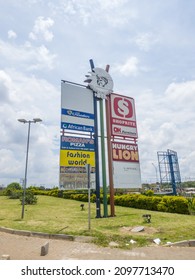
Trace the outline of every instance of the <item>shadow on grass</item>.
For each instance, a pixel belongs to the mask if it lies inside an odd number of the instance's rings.
[[[65,226],[65,227],[61,229],[56,232],[57,234],[64,230],[65,229],[69,227],[67,226]]]

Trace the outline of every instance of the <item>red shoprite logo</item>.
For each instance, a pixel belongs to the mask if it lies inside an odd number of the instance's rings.
[[[114,111],[117,116],[123,118],[132,118],[133,116],[133,107],[131,102],[128,98],[122,97],[115,97],[113,103]]]

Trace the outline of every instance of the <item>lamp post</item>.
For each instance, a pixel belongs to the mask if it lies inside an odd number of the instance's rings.
[[[26,193],[27,179],[27,175],[28,159],[29,146],[30,134],[30,129],[31,123],[35,123],[43,121],[39,118],[34,118],[33,120],[19,119],[17,120],[20,122],[25,124],[28,123],[28,129],[27,144],[26,159],[25,170],[25,174],[23,190],[22,203],[22,212],[21,217],[23,220],[24,216],[24,212],[25,200]]]

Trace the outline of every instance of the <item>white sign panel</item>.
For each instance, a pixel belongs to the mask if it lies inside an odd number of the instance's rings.
[[[127,162],[122,162],[122,163],[118,161],[113,161],[113,167],[114,169],[113,174],[114,188],[122,188],[126,189],[131,188],[141,188],[141,182],[140,167],[139,163]]]
[[[84,87],[78,86],[71,84],[63,82],[61,86],[61,129],[76,130],[87,132],[94,132],[94,113],[93,98],[93,94],[91,90]]]

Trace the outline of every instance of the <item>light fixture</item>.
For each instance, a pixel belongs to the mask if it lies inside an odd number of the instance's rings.
[[[27,175],[28,159],[29,146],[30,134],[30,127],[31,123],[41,122],[42,120],[39,118],[34,118],[33,120],[19,119],[17,120],[20,122],[25,123],[23,124],[28,123],[28,129],[27,144],[26,161],[25,170],[25,174],[23,190],[22,203],[22,212],[21,217],[23,220],[24,216],[24,211],[25,201],[26,193],[27,179]]]

